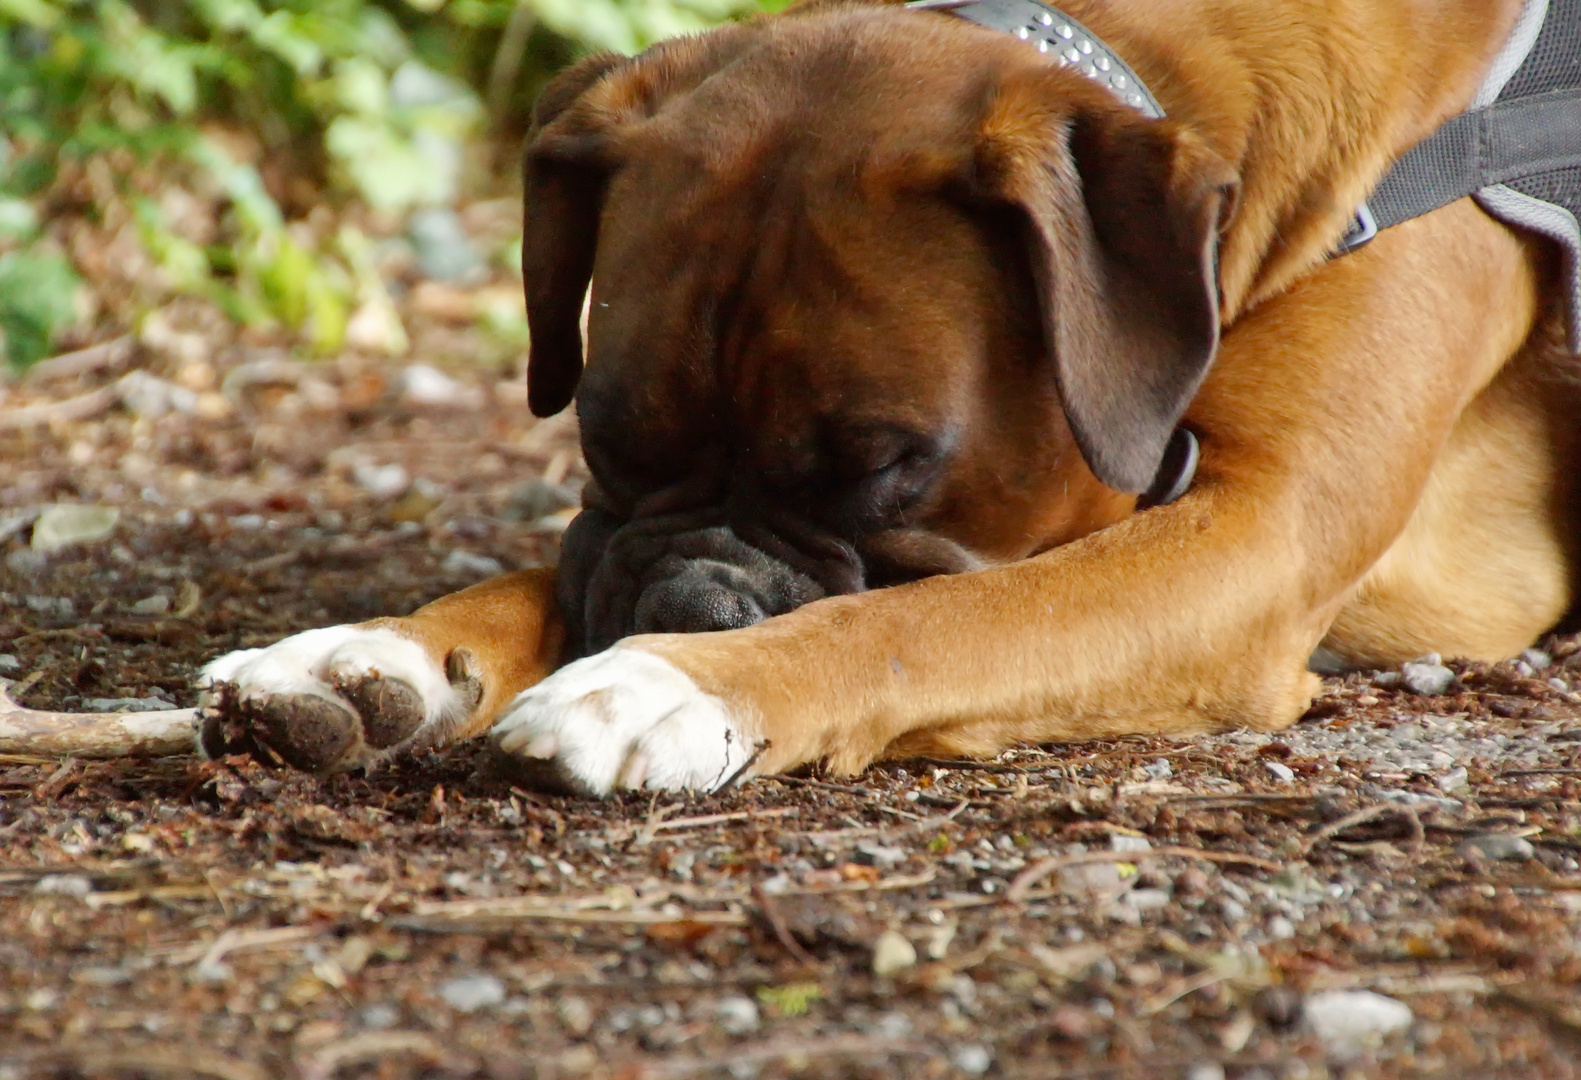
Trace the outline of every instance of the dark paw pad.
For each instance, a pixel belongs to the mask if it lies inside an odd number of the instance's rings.
[[[369,677],[335,683],[335,688],[362,717],[363,736],[369,746],[381,750],[393,747],[409,739],[421,725],[425,717],[422,700],[416,689],[404,681],[377,677]]]
[[[309,693],[243,698],[228,687],[221,687],[218,700],[205,711],[201,733],[201,747],[210,758],[243,752],[264,761],[276,761],[304,771],[323,773],[348,768],[360,763],[361,721],[350,708],[333,700]]]

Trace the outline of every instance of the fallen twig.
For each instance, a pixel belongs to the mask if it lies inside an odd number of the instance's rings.
[[[0,413],[0,430],[21,430],[29,428],[90,419],[103,414],[116,406],[122,400],[122,389],[118,383],[58,401],[7,409]]]
[[[1051,874],[1067,867],[1099,863],[1130,863],[1159,858],[1183,858],[1227,864],[1249,865],[1272,873],[1280,872],[1284,867],[1279,863],[1256,856],[1175,846],[1168,846],[1138,851],[1096,851],[1049,857],[1038,861],[1021,872],[1012,882],[1005,895],[1006,902],[1022,902],[1033,887]]]
[[[767,1065],[791,1057],[810,1059],[837,1056],[849,1057],[911,1055],[929,1054],[933,1052],[926,1044],[909,1039],[879,1038],[854,1035],[841,1035],[823,1039],[786,1039],[747,1047],[735,1046],[722,1058],[681,1058],[672,1056],[638,1065],[634,1074],[642,1080],[670,1080],[715,1073],[727,1067],[741,1066],[746,1067]]]
[[[752,886],[751,895],[780,943],[797,962],[809,967],[817,966],[817,960],[804,949],[791,932],[773,900],[760,884]]]
[[[53,757],[72,757],[96,759],[177,756],[194,752],[198,719],[196,709],[163,710],[152,712],[74,713],[34,710],[23,707],[10,696],[11,681],[0,679],[0,753]]]
[[[101,369],[119,367],[133,355],[134,341],[131,335],[123,335],[114,339],[62,354],[41,361],[28,368],[24,376],[26,382],[35,383],[87,374]]]
[[[442,1056],[441,1047],[431,1036],[416,1031],[369,1031],[333,1042],[314,1051],[300,1060],[299,1065],[304,1080],[326,1080],[345,1066],[365,1064],[398,1054],[407,1054],[433,1062]]]
[[[797,808],[779,808],[756,811],[746,811],[706,815],[669,821],[662,820],[664,814],[678,807],[665,807],[657,811],[657,819],[652,814],[633,842],[633,846],[642,846],[651,842],[659,832],[666,832],[746,820],[763,819],[797,815]]]
[[[1425,829],[1415,808],[1407,804],[1391,802],[1380,802],[1345,815],[1321,827],[1311,834],[1303,844],[1301,851],[1304,856],[1319,844],[1357,825],[1365,823],[1379,817],[1396,814],[1406,818],[1411,823],[1413,843],[1418,846],[1425,841]]]

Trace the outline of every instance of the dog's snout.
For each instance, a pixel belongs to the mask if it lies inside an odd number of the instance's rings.
[[[689,559],[678,572],[655,583],[643,592],[637,603],[634,618],[636,632],[698,632],[744,628],[764,620],[769,616],[756,592],[752,578],[739,568],[711,559]]]

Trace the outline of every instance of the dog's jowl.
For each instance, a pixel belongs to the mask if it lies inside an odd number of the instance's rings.
[[[812,0],[781,14],[662,44],[635,58],[594,55],[543,92],[526,156],[524,270],[531,331],[530,407],[542,416],[576,405],[592,481],[558,569],[501,576],[400,618],[309,632],[208,665],[232,707],[307,769],[352,768],[409,745],[478,736],[544,779],[600,794],[624,787],[711,789],[813,760],[850,772],[881,756],[989,754],[1016,742],[1289,725],[1310,702],[1314,651],[1335,666],[1387,665],[1428,652],[1487,659],[1511,656],[1570,615],[1580,558],[1581,398],[1568,331],[1578,314],[1565,203],[1578,189],[1560,154],[1512,159],[1434,204],[1414,200],[1411,148],[1437,132],[1534,122],[1518,92],[1529,83],[1581,133],[1581,92],[1567,86],[1562,46],[1581,32],[1581,0],[1319,0],[1278,18],[1283,0],[1181,2],[986,0],[964,6]]]

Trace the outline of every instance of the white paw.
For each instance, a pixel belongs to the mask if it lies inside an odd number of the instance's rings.
[[[755,741],[722,700],[702,692],[689,677],[667,661],[637,648],[617,646],[576,662],[518,696],[494,726],[490,737],[498,751],[527,762],[551,761],[561,780],[599,796],[620,788],[715,790],[739,776],[755,754]]]
[[[476,704],[481,688],[464,664],[452,664],[455,683],[422,647],[387,627],[338,626],[298,633],[267,648],[237,651],[212,661],[201,671],[204,682],[230,684],[234,694],[219,699],[220,708],[206,711],[200,741],[206,754],[255,753],[260,744],[293,767],[315,772],[330,772],[366,765],[408,744],[442,744]]]
[[[369,678],[399,679],[413,687],[422,702],[425,723],[434,723],[459,707],[458,696],[443,671],[418,644],[390,630],[343,625],[301,632],[264,649],[239,650],[214,659],[201,670],[207,681],[233,683],[244,697],[295,694],[315,694],[336,698],[335,686]]]

